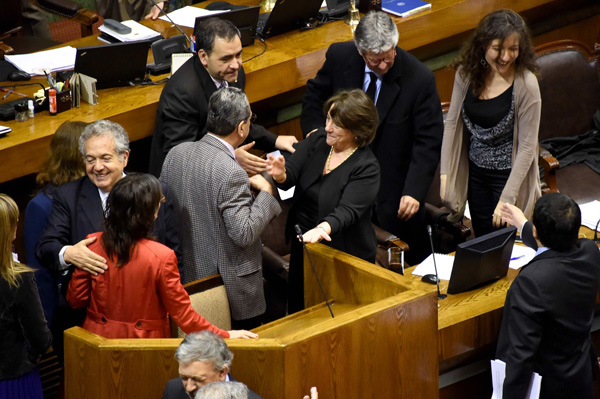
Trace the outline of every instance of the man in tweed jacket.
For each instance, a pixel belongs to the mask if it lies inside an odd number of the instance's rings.
[[[266,307],[262,282],[261,247],[260,236],[270,221],[282,211],[272,192],[271,185],[260,175],[248,176],[235,159],[234,149],[244,141],[249,132],[252,114],[246,95],[238,88],[224,88],[214,93],[209,102],[207,125],[208,134],[196,142],[179,144],[170,151],[163,166],[160,179],[168,184],[172,192],[177,224],[184,256],[185,283],[219,273],[223,279],[230,304],[233,329],[249,329],[258,325],[257,317],[264,313]],[[259,192],[254,196],[251,188]]]

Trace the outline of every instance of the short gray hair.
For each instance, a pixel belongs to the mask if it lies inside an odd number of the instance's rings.
[[[226,366],[231,370],[231,363],[233,358],[233,354],[229,349],[224,341],[220,336],[209,331],[204,331],[188,334],[175,352],[175,357],[178,362],[185,364],[198,361],[203,362],[213,362],[214,370],[219,372],[224,370]]]
[[[84,130],[79,139],[79,149],[84,158],[86,157],[85,148],[85,144],[87,140],[93,137],[110,136],[114,139],[115,145],[115,152],[121,157],[128,151],[130,151],[128,134],[120,124],[107,120],[99,120],[88,125]]]
[[[218,382],[211,383],[202,387],[196,392],[195,399],[248,399],[248,388],[242,382],[226,381],[220,381]]]
[[[229,87],[220,89],[213,93],[209,101],[208,107],[207,126],[207,131],[219,136],[227,136],[232,133],[240,122],[247,120],[250,116],[249,105],[247,97],[241,89],[233,87]]]
[[[378,54],[389,50],[397,45],[399,37],[397,26],[389,15],[380,11],[371,11],[364,16],[360,21],[355,31],[354,37],[354,41],[359,53],[363,54],[368,51]]]

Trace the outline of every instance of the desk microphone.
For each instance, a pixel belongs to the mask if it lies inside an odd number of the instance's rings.
[[[596,243],[600,242],[597,236],[598,232],[598,228],[600,224],[600,219],[599,219],[595,227],[594,236],[593,241]]]
[[[155,1],[156,0],[150,0],[154,6],[155,6],[159,9],[161,14],[165,16],[173,25],[185,38],[188,44],[189,48],[191,48],[191,41],[190,39],[178,25],[164,12],[163,8],[159,7]]]
[[[326,295],[321,283],[319,276],[315,268],[309,253],[305,244],[301,230],[298,224],[297,223],[294,227],[294,228],[301,241],[302,245],[307,256],[310,264],[316,277],[318,283],[323,296],[331,314],[332,318],[334,318],[334,313],[333,315],[332,309]]]
[[[433,244],[432,235],[432,229],[430,225],[427,225],[427,230],[429,237],[432,252],[432,256],[434,265],[435,275],[427,275],[423,276],[423,280],[426,281],[430,281],[434,279],[437,285],[438,299],[438,300],[442,300],[448,296],[445,294],[441,294],[439,284],[439,277],[436,264],[435,256],[435,252]]]

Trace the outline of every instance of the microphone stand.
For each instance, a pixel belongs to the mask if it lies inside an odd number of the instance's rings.
[[[600,224],[600,219],[599,219],[595,227],[594,233],[594,237],[593,241],[596,243],[600,242],[597,236],[598,232],[598,228]]]
[[[332,318],[334,318],[334,314],[333,314],[331,306],[328,300],[325,292],[323,288],[318,274],[315,268],[303,238],[303,235],[300,228],[297,223],[294,228],[300,239],[305,252],[309,260],[309,262],[312,268],[323,296],[330,312]]]
[[[435,257],[435,252],[432,237],[432,229],[430,225],[427,225],[427,229],[429,237],[432,253],[432,255],[434,266],[436,280],[438,296],[438,300],[446,299],[447,295],[446,294],[442,294],[440,290],[439,282],[439,278]]]
[[[189,48],[191,48],[191,41],[188,37],[178,25],[164,12],[163,8],[159,7],[155,1],[156,0],[150,0],[154,6],[158,8],[159,9],[161,14],[165,16],[173,25],[185,38],[188,44]]]

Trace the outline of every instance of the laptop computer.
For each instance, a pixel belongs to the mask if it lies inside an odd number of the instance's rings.
[[[326,0],[326,8],[322,8],[319,12],[323,15],[330,18],[337,18],[344,17],[347,13],[350,8],[350,0]]]
[[[450,279],[447,290],[448,294],[456,294],[470,290],[503,277],[507,274],[517,229],[514,227],[510,226],[460,244],[457,247],[455,258]]]
[[[240,30],[242,47],[253,45],[256,34],[256,30],[259,17],[260,6],[254,6],[252,7],[248,7],[236,9],[233,9],[229,11],[213,15],[209,15],[197,17],[195,21],[194,31],[203,20],[213,17],[224,19],[231,22]]]
[[[126,86],[131,84],[139,83],[144,80],[146,73],[146,66],[150,45],[150,41],[134,41],[97,46],[81,47],[77,49],[74,67],[74,71],[97,79],[96,88],[99,89]]]
[[[264,38],[273,36],[296,29],[307,27],[308,22],[317,17],[323,0],[276,0],[274,7],[270,13],[264,13],[260,15],[257,30],[257,34]]]

